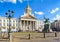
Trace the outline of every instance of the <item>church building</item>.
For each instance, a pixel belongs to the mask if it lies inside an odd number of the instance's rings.
[[[35,31],[36,29],[36,19],[32,13],[30,12],[32,11],[29,5],[25,8],[24,15],[23,14],[20,18],[20,30],[23,31]]]

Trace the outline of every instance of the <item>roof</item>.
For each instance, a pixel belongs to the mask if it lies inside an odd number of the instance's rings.
[[[27,19],[36,19],[34,16],[26,14],[27,15],[24,15],[20,18]]]

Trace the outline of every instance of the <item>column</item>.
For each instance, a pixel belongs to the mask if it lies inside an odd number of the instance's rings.
[[[30,25],[29,29],[31,32],[31,22],[30,20]]]
[[[30,30],[30,20],[28,24],[29,26],[28,28],[30,32]]]
[[[22,23],[23,21],[21,19],[20,23],[21,21],[20,26],[22,31],[23,31],[23,27]]]
[[[33,22],[33,32],[34,30],[34,20]]]
[[[51,28],[51,22],[50,25],[50,32],[53,32]]]
[[[23,31],[27,31],[25,29],[25,19],[24,21],[23,25],[24,23],[23,27]]]
[[[32,28],[33,24],[32,26],[32,20],[31,23],[31,30],[32,32]]]
[[[28,30],[28,22],[27,20],[27,25],[26,30]]]
[[[22,24],[20,19],[20,28],[22,31]]]
[[[26,20],[24,20],[24,26],[26,32]]]
[[[51,26],[49,22],[49,30]]]
[[[32,28],[31,27],[31,20],[30,22],[30,28],[29,26],[30,32]]]
[[[21,31],[22,29],[21,26],[22,28],[21,23],[21,19],[20,21],[20,27]]]
[[[21,22],[22,28],[22,32],[23,30],[23,19]]]
[[[51,26],[49,22],[49,31],[47,32],[50,32],[50,28]]]
[[[35,20],[34,22],[34,26],[33,30],[36,30],[35,25]]]
[[[57,27],[57,23],[55,21],[55,29]]]
[[[32,24],[32,32],[33,30],[33,21],[31,22]]]

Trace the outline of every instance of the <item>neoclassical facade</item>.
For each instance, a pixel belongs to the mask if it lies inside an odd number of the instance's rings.
[[[60,20],[56,20],[52,23],[51,24],[51,28],[60,28]]]
[[[20,18],[20,29],[23,31],[32,31],[36,30],[36,18],[34,16],[33,14],[32,16],[31,9],[29,6],[29,4],[25,9],[24,16],[23,14]]]
[[[41,20],[36,20],[36,30],[40,31],[41,33],[44,28],[44,22]]]
[[[5,32],[7,32],[9,28],[9,19],[5,17],[0,17],[0,31]],[[18,19],[16,18],[11,18],[10,21],[10,27],[12,31],[16,30],[18,27]]]
[[[42,31],[42,30],[44,27],[44,22],[40,20],[37,20],[35,16],[33,15],[31,11],[33,10],[29,7],[29,4],[25,9],[24,13],[19,19],[17,18],[11,18],[10,23],[11,32],[12,31],[17,31],[15,30],[20,29],[22,31],[33,31],[38,30]],[[5,17],[0,17],[0,27],[1,31],[7,31],[9,28],[9,19]]]

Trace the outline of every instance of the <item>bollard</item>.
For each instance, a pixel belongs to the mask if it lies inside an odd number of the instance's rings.
[[[30,33],[29,35],[29,40],[30,38]]]
[[[57,37],[57,32],[55,32],[55,37]]]
[[[45,37],[45,31],[44,33],[44,39]]]

